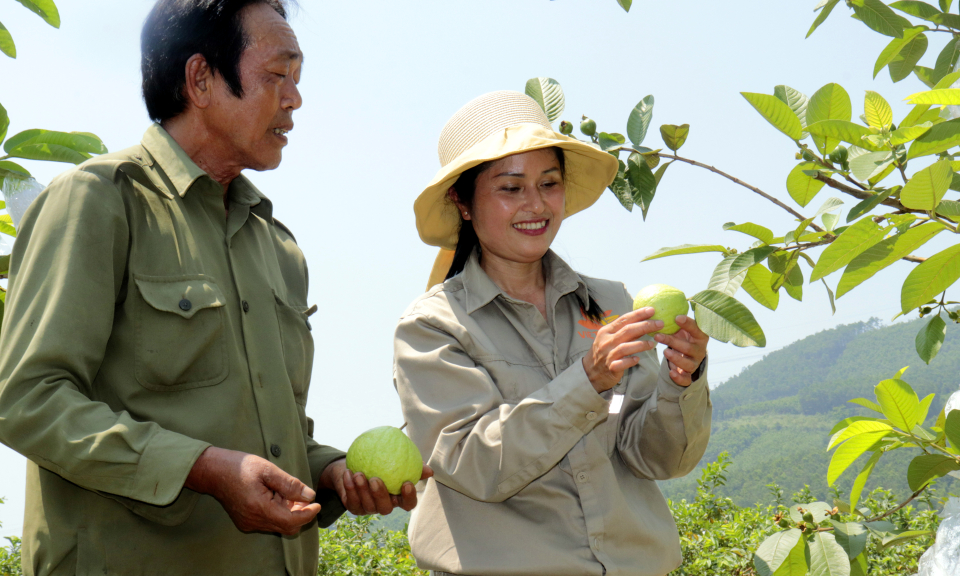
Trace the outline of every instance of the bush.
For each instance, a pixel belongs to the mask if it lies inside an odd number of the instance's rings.
[[[332,529],[321,530],[320,541],[320,560],[318,570],[318,575],[333,574],[340,576],[427,576],[428,572],[418,569],[411,553],[405,531],[393,531],[382,527],[374,529],[371,525],[373,521],[373,516],[355,517],[345,514]]]

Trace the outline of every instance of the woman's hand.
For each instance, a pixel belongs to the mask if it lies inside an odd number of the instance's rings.
[[[706,348],[709,337],[699,329],[694,319],[687,316],[677,316],[676,321],[681,330],[671,335],[656,334],[654,339],[658,342],[669,346],[664,352],[664,357],[668,360],[670,368],[670,377],[677,385],[685,387],[692,383],[691,374],[697,370],[706,355]]]
[[[633,355],[656,347],[656,340],[638,340],[642,336],[663,328],[663,322],[650,319],[654,313],[654,308],[645,307],[623,315],[599,329],[591,349],[584,357],[582,362],[587,375],[595,390],[599,393],[614,387],[620,380],[625,370],[637,364],[640,359]]]

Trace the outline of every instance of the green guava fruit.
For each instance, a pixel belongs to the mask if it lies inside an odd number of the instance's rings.
[[[591,119],[584,117],[583,121],[581,122],[580,129],[583,134],[591,137],[595,135],[597,126],[595,121]]]
[[[569,122],[563,120],[560,124],[560,132],[565,135],[570,135],[573,130],[573,125]]]
[[[415,483],[420,480],[423,466],[421,455],[415,444],[400,429],[390,426],[382,426],[368,430],[355,439],[348,450],[346,460],[347,468],[354,472],[361,472],[368,478],[380,478],[390,494],[398,495],[404,482],[409,481]]]
[[[689,306],[686,297],[683,292],[668,285],[660,284],[654,284],[646,287],[637,294],[634,300],[633,309],[635,310],[646,307],[653,307],[656,311],[650,320],[661,320],[665,326],[655,333],[670,334],[676,333],[680,328],[675,322],[676,316],[688,314]]]

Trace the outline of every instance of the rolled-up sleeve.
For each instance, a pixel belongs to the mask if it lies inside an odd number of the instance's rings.
[[[436,320],[415,312],[400,320],[395,337],[395,382],[411,437],[434,472],[436,481],[473,499],[486,502],[503,502],[555,466],[580,439],[605,418],[609,404],[592,388],[580,361],[575,362],[542,388],[515,404],[507,404],[489,373],[466,354],[460,342]]]
[[[115,183],[81,170],[56,180],[33,204],[24,217],[12,255],[10,280],[0,344],[0,441],[44,467],[79,486],[160,506],[167,505],[177,497],[192,466],[208,444],[165,429],[155,423],[138,421],[125,412],[115,412],[107,404],[94,400],[92,383],[99,369],[111,333],[116,301],[123,281],[130,239],[124,204]]]
[[[703,455],[709,440],[712,420],[712,406],[709,396],[705,364],[701,369],[699,378],[687,387],[679,386],[670,379],[668,360],[659,361],[654,349],[642,354],[640,364],[631,370],[628,377],[617,440],[617,448],[623,460],[634,475],[643,478],[662,480],[682,476],[693,470]]]

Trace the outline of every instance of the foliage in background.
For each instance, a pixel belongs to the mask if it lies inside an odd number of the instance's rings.
[[[320,531],[320,561],[318,569],[318,575],[333,574],[344,576],[427,576],[429,572],[418,569],[410,551],[405,529],[401,531],[395,531],[382,527],[374,527],[372,516],[355,517],[344,514],[333,528]]]
[[[98,136],[87,132],[63,132],[40,129],[33,129],[20,132],[5,140],[10,122],[8,112],[0,102],[0,141],[4,150],[0,155],[0,190],[4,190],[4,182],[31,178],[29,171],[10,158],[78,164],[97,154],[107,153],[107,149]],[[60,16],[54,0],[16,0],[22,5],[36,14],[53,27],[60,28]],[[16,48],[10,32],[0,22],[0,52],[12,58],[16,58]],[[10,214],[0,215],[0,233],[15,237],[16,233]],[[0,255],[0,278],[5,278],[9,271],[9,255]],[[2,322],[3,306],[6,292],[0,287],[0,322]],[[6,204],[0,200],[0,208],[5,208]]]
[[[20,539],[16,537],[6,537],[9,547],[0,547],[0,576],[22,576],[20,545]],[[4,504],[4,500],[0,498],[0,504]]]

